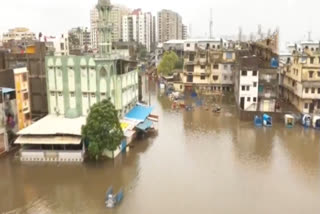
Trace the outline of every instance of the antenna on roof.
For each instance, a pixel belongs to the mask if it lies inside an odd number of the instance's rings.
[[[212,8],[210,8],[210,16],[209,29],[210,39],[212,39],[213,35],[213,21]]]

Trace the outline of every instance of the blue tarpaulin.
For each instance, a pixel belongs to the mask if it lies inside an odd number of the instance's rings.
[[[148,129],[152,127],[153,122],[147,119],[144,121],[144,122],[137,125],[136,128],[142,130],[142,131],[146,131]]]
[[[151,113],[153,109],[153,107],[149,107],[137,105],[131,111],[125,115],[125,118],[133,120],[141,121],[141,122],[146,120],[147,118]]]

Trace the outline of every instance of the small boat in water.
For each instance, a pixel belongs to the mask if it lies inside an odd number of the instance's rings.
[[[263,125],[267,127],[271,127],[272,125],[272,117],[266,114],[264,114],[263,117]]]
[[[114,208],[116,206],[122,201],[123,197],[123,191],[121,188],[120,190],[115,196],[113,193],[113,188],[114,187],[110,186],[107,191],[106,194],[105,203],[107,208]]]
[[[261,127],[263,125],[263,121],[261,116],[256,115],[254,118],[254,125],[258,127]]]
[[[284,118],[285,120],[285,126],[288,128],[293,128],[293,127],[295,123],[295,117],[289,114],[286,114]]]
[[[307,128],[311,127],[312,123],[312,119],[311,115],[307,114],[305,114],[304,116],[303,114],[302,121],[302,125],[306,128]]]

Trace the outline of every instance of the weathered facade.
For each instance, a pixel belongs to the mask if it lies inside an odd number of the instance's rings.
[[[235,87],[236,102],[239,108],[244,111],[276,112],[277,110],[278,87],[279,81],[279,59],[277,51],[278,49],[278,30],[274,34],[264,40],[239,44],[237,52],[237,59],[235,75]]]
[[[183,73],[181,76],[183,86],[188,88],[195,87],[200,90],[209,91],[231,91],[233,83],[233,72],[235,60],[235,53],[233,45],[221,39],[222,40],[186,40],[184,43],[184,64]]]
[[[320,113],[320,51],[319,53],[320,44],[317,42],[312,42],[303,42],[298,46],[297,44],[292,52],[292,56],[288,56],[286,62],[282,65],[281,70],[283,77],[282,96],[291,103],[302,113],[308,113],[312,114],[316,113]]]

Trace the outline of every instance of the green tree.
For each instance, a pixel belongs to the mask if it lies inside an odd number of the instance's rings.
[[[176,67],[176,66],[179,62],[179,59],[175,52],[171,51],[164,53],[161,61],[158,67],[158,73],[166,76],[168,75],[172,75],[173,71]]]
[[[98,160],[102,155],[104,150],[107,149],[111,151],[115,151],[120,144],[124,136],[117,114],[117,112],[114,106],[111,102],[109,98],[101,102],[96,104],[91,107],[90,112],[87,118],[86,125],[82,127],[82,134],[83,138],[89,142],[88,150],[90,158]]]

